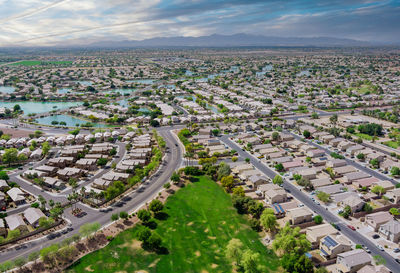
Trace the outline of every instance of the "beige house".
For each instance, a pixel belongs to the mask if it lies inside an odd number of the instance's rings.
[[[338,254],[349,251],[352,249],[352,245],[350,241],[342,235],[329,235],[324,237],[320,240],[320,244],[319,247],[321,256],[325,259],[328,260],[332,259],[337,257]]]
[[[378,212],[366,215],[365,218],[365,223],[370,226],[377,232],[380,227],[380,226],[388,222],[393,219],[392,215],[390,213],[386,211],[381,211],[383,212]]]
[[[337,255],[336,267],[335,268],[334,273],[354,273],[366,265],[372,264],[371,263],[371,256],[366,252],[362,249],[356,249],[347,252],[341,253]]]
[[[400,188],[396,188],[398,189],[393,189],[393,190],[386,193],[385,196],[389,198],[389,200],[390,200],[394,203],[396,203],[394,204],[400,203]]]
[[[286,214],[290,222],[290,223],[294,225],[312,221],[312,213],[308,208],[304,207],[298,207],[300,208],[296,208],[287,210],[287,214]]]
[[[265,199],[266,202],[270,204],[287,202],[286,201],[287,199],[287,195],[285,191],[281,188],[279,189],[272,189],[264,193]]]
[[[398,221],[394,220],[391,220],[383,224],[379,227],[379,233],[386,239],[391,241],[395,243],[398,243],[400,238],[400,224]]]
[[[310,241],[312,245],[317,246],[322,238],[329,235],[333,235],[338,233],[338,231],[330,224],[320,224],[322,225],[311,226],[313,227],[308,227],[306,230],[306,239]]]

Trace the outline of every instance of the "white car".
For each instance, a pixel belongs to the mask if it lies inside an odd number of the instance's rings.
[[[384,251],[384,248],[382,246],[378,245],[377,244],[377,248],[382,251]]]

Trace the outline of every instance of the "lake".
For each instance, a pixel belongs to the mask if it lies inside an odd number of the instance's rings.
[[[0,93],[13,93],[15,90],[15,88],[11,86],[0,86]]]
[[[49,112],[53,110],[66,109],[70,107],[81,105],[82,105],[82,102],[40,102],[26,101],[12,102],[8,102],[0,101],[0,107],[4,107],[8,108],[13,109],[14,105],[19,104],[21,108],[24,112],[24,115],[26,115],[34,113],[42,113]]]
[[[47,116],[45,117],[36,119],[36,122],[43,125],[53,125],[52,123],[53,121],[62,122],[66,122],[68,128],[69,127],[76,127],[76,124],[82,125],[87,123],[88,121],[71,116],[62,114],[60,115]],[[91,122],[93,125],[93,127],[101,128],[106,127],[111,127],[106,124]],[[57,124],[53,126],[58,126]]]
[[[128,80],[125,82],[130,83],[137,83],[146,84],[150,85],[156,82],[156,80],[152,79],[139,79],[135,80]]]

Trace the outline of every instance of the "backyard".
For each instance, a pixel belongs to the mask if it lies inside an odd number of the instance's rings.
[[[236,212],[232,205],[230,197],[224,190],[213,181],[206,177],[202,176],[195,182],[188,185],[169,197],[163,210],[169,217],[164,220],[157,220],[157,227],[155,231],[163,237],[163,244],[168,250],[168,254],[160,254],[144,251],[136,237],[141,224],[120,234],[106,247],[84,257],[67,272],[138,272],[186,272],[233,272],[232,263],[225,258],[225,249],[229,241],[233,238],[238,238],[247,247],[254,251],[260,253],[260,263],[271,272],[277,271],[279,267],[279,259],[260,242],[259,235],[249,227],[247,220]]]

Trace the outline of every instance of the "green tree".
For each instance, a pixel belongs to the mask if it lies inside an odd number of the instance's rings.
[[[51,148],[50,144],[46,141],[47,142],[42,143],[42,155],[45,156],[47,155]]]
[[[239,239],[233,238],[228,243],[225,254],[226,258],[231,261],[234,261],[236,265],[239,265],[242,257],[244,244],[243,246],[243,244]]]
[[[232,191],[232,192],[234,195],[245,196],[245,192],[243,188],[244,187],[239,186],[238,187],[234,187]]]
[[[159,200],[158,199],[154,199],[150,202],[149,206],[149,210],[153,212],[155,214],[156,214],[160,212],[161,212],[164,207],[163,203]]]
[[[230,175],[231,171],[231,169],[229,165],[224,162],[221,162],[219,165],[217,172],[218,177],[218,181],[219,180],[223,177]]]
[[[282,185],[283,183],[283,179],[280,175],[276,175],[273,179],[273,181],[272,179],[273,184]]]
[[[316,215],[313,219],[316,224],[318,225],[322,223],[323,221],[323,219],[321,215]]]
[[[314,119],[318,119],[319,117],[318,113],[314,112],[311,114],[311,118]]]
[[[273,132],[271,136],[273,141],[278,141],[279,137],[279,132],[275,132],[277,131]]]
[[[0,180],[4,180],[8,181],[9,179],[9,177],[6,171],[0,171]]]
[[[277,220],[273,210],[271,209],[265,209],[262,213],[260,219],[261,225],[269,232],[274,232],[277,230],[278,226]]]
[[[175,182],[173,183],[178,183],[180,181],[180,177],[178,173],[174,172],[173,171],[173,175],[172,173],[170,180],[171,178],[171,181]]]
[[[325,203],[327,203],[331,201],[330,196],[331,198],[330,194],[320,191],[318,191],[318,193],[316,195],[318,199]]]
[[[151,231],[149,227],[143,226],[138,232],[137,236],[140,241],[144,242],[148,240],[151,235]]]
[[[392,208],[388,211],[394,216],[398,216],[400,213],[398,209],[396,208]]]
[[[379,185],[375,185],[371,190],[371,192],[372,192],[379,195],[380,196],[382,195],[387,191],[384,189],[385,188]]]
[[[123,211],[121,211],[119,215],[120,218],[122,219],[126,219],[130,216],[129,215],[127,212]]]
[[[243,268],[245,273],[254,273],[261,272],[260,265],[259,267],[259,262],[260,254],[249,249],[248,249],[243,252],[240,264]]]
[[[137,216],[143,223],[147,223],[151,218],[151,213],[149,211],[145,209],[142,209],[137,212]]]
[[[152,233],[146,242],[146,245],[150,248],[154,250],[156,250],[160,248],[162,243],[162,239],[160,235],[158,233],[154,232],[152,232]]]
[[[303,136],[306,138],[310,138],[311,137],[311,133],[307,130],[304,130],[303,132]]]
[[[15,148],[5,149],[4,153],[2,157],[2,161],[6,164],[10,165],[9,166],[13,163],[17,162],[18,158],[18,150]]]
[[[230,190],[231,190],[234,184],[234,179],[232,175],[227,176],[223,177],[222,176],[221,183],[221,184],[225,189]]]
[[[277,172],[281,172],[284,171],[284,167],[282,163],[279,163],[275,165],[275,168]]]
[[[306,238],[305,234],[300,233],[300,227],[291,228],[288,222],[277,234],[272,244],[272,248],[277,252],[282,254],[285,253],[291,253],[299,255],[302,255],[307,252],[311,249],[311,244]]]
[[[394,176],[399,176],[400,174],[400,168],[395,166],[391,168],[391,174]]]
[[[111,221],[116,221],[120,218],[119,217],[118,213],[113,213],[111,216]]]

